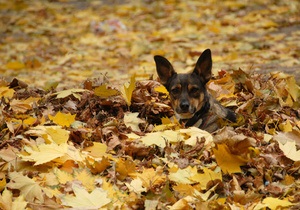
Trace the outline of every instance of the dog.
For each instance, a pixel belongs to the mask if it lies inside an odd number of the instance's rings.
[[[194,126],[212,133],[213,132],[220,128],[219,121],[221,119],[225,119],[231,122],[236,122],[237,118],[235,113],[231,110],[224,107],[208,93],[206,86],[207,82],[212,78],[212,63],[211,50],[207,48],[201,55],[198,60],[193,71],[191,73],[179,74],[175,71],[171,63],[165,58],[163,56],[155,55],[154,58],[159,79],[161,84],[163,84],[169,92],[171,104],[174,110],[176,118],[186,127]]]

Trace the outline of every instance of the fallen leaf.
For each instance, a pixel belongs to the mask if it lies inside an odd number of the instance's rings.
[[[97,96],[104,98],[106,98],[120,94],[119,93],[119,91],[114,89],[110,89],[106,86],[108,85],[102,84],[104,85],[100,85],[100,86],[95,88],[94,90],[94,94]]]
[[[262,203],[267,204],[268,208],[272,209],[270,210],[275,210],[281,207],[283,208],[293,206],[293,204],[287,200],[282,200],[278,198],[268,197],[266,198],[262,201]]]
[[[58,96],[55,98],[65,98],[72,95],[79,100],[81,99],[81,96],[77,93],[81,93],[89,90],[83,89],[67,89],[69,90],[64,90],[56,93],[54,94]]]
[[[222,181],[222,174],[219,172],[215,172],[207,168],[203,167],[202,169],[204,173],[200,174],[200,173],[195,174],[194,176],[190,177],[190,179],[199,183],[200,183],[201,188],[202,190],[206,190],[207,185],[210,181],[217,180],[217,179]]]
[[[240,167],[241,166],[246,164],[246,161],[244,160],[239,156],[231,154],[226,144],[217,144],[217,145],[214,149],[213,147],[213,152],[216,158],[216,160],[218,164],[221,168],[224,174],[225,173],[230,173],[228,174],[235,173],[241,173],[242,171]]]
[[[73,184],[72,187],[75,196],[71,195],[63,195],[63,193],[60,197],[63,205],[70,206],[77,209],[98,209],[105,206],[106,205],[112,201],[106,196],[108,196],[107,192],[100,188],[96,188],[90,193],[83,188],[83,187]]]
[[[135,84],[136,80],[135,79],[135,75],[132,75],[130,79],[130,83],[128,84],[124,84],[120,91],[121,91],[122,95],[126,102],[129,107],[131,104],[131,100],[133,91],[135,88]]]
[[[76,114],[73,115],[69,113],[65,113],[57,112],[55,116],[49,115],[48,114],[49,119],[53,121],[56,124],[62,126],[70,127],[71,124],[75,122],[75,120]]]
[[[16,189],[20,190],[20,195],[24,196],[25,197],[27,201],[33,202],[36,198],[37,199],[42,203],[44,202],[44,199],[42,190],[38,183],[34,181],[34,180],[22,175],[21,173],[17,172],[12,172],[8,174],[11,181],[7,185],[8,188]]]
[[[62,157],[67,154],[68,150],[68,144],[65,143],[63,144],[58,145],[54,143],[50,144],[42,144],[37,146],[38,150],[39,151],[35,151],[28,147],[26,148],[25,146],[25,150],[31,155],[18,155],[20,156],[22,160],[26,161],[35,162],[34,165],[38,165],[46,163],[54,160],[57,158]]]
[[[29,203],[25,201],[23,196],[21,195],[16,198],[13,199],[13,195],[12,192],[6,189],[4,189],[4,190],[0,196],[0,208],[4,210],[15,210],[26,209],[27,203]]]
[[[145,123],[145,121],[138,117],[139,113],[134,113],[128,112],[124,114],[124,122],[127,127],[132,127],[130,128],[134,131],[140,132],[141,131],[139,127],[140,122],[141,123]]]

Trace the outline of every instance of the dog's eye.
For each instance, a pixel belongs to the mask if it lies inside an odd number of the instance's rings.
[[[180,88],[176,87],[176,88],[171,89],[171,93],[174,95],[181,93],[180,92]]]
[[[199,88],[197,88],[193,87],[190,91],[190,93],[193,93],[191,94],[196,93],[199,91]]]

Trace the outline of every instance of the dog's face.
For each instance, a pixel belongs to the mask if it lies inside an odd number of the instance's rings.
[[[206,89],[205,84],[210,80],[211,76],[212,61],[211,56],[211,51],[208,49],[202,53],[197,62],[194,71],[190,73],[184,74],[177,74],[174,69],[170,62],[165,58],[161,56],[155,56],[154,59],[156,63],[157,72],[159,77],[162,84],[166,87],[170,94],[171,102],[173,108],[176,114],[179,119],[188,119],[192,117],[195,113],[201,109],[206,101]]]

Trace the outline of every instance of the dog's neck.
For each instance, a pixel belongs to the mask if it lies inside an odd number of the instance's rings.
[[[204,104],[201,109],[194,114],[193,117],[192,117],[188,119],[181,119],[180,122],[185,124],[185,127],[195,126],[198,127],[202,124],[204,116],[204,115],[208,113],[210,109],[210,105],[209,100],[206,100]]]

